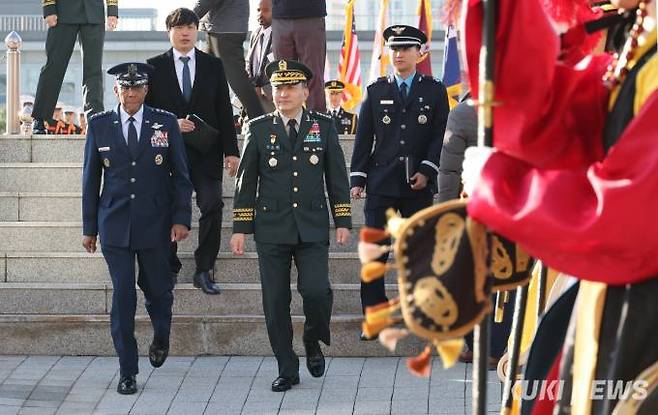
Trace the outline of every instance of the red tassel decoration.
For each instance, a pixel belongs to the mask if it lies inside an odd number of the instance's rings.
[[[415,375],[421,377],[429,377],[431,370],[431,350],[432,350],[430,346],[426,346],[426,347],[422,353],[415,357],[407,359],[407,366],[410,372]]]
[[[370,227],[363,227],[360,231],[360,240],[364,242],[377,243],[389,238],[389,234],[384,230],[376,228]]]

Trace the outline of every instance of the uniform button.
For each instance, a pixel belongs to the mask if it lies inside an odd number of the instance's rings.
[[[405,158],[402,156],[400,156],[399,159],[399,161],[404,161]]]
[[[137,180],[135,178],[131,178],[130,181],[132,183],[133,183]]]
[[[406,109],[402,109],[402,113],[406,113]]]
[[[298,172],[296,170],[294,173],[293,171],[293,176],[297,177],[298,176]]]
[[[298,206],[299,205],[295,202],[294,204],[293,202],[293,208],[297,208]]]
[[[404,124],[402,124],[401,126],[401,130],[402,128],[403,130],[406,129],[406,125]]]
[[[294,192],[298,192],[298,188],[296,187],[294,187],[293,190]]]
[[[401,145],[404,145],[405,143],[404,139],[403,141],[402,139],[400,142]]]
[[[131,194],[130,197],[131,199],[135,199],[135,194]]]
[[[131,163],[132,166],[136,166],[136,162],[134,161],[132,162]]]
[[[292,159],[294,161],[298,160],[297,159],[297,156],[293,156]]]

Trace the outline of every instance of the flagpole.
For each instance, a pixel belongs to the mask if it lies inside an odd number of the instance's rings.
[[[517,378],[523,329],[526,314],[528,289],[529,283],[527,283],[522,286],[517,287],[516,292],[515,304],[512,327],[511,331],[512,343],[510,347],[510,351],[507,371],[504,385],[503,396],[501,407],[501,415],[507,415],[511,413],[513,401],[513,387]]]
[[[480,52],[479,82],[478,89],[479,100],[478,105],[478,146],[486,146],[491,147],[493,143],[493,115],[492,106],[494,94],[494,71],[495,61],[494,57],[496,12],[497,4],[495,0],[482,0],[484,10],[482,46]],[[489,333],[490,319],[487,314],[475,328],[474,333],[474,356],[473,379],[472,410],[474,415],[484,415],[487,411],[487,382],[489,351]]]

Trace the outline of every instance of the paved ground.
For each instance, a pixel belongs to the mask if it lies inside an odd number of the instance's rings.
[[[141,372],[138,377],[139,393],[132,396],[121,396],[115,392],[117,377],[117,359],[103,357],[16,356],[0,356],[0,415],[15,414],[218,414],[323,414],[330,415],[353,414],[471,414],[471,366],[462,364],[444,371],[436,360],[430,378],[417,378],[407,372],[404,358],[341,358],[327,359],[327,372],[324,378],[312,379],[301,361],[301,384],[286,393],[270,392],[270,383],[276,376],[276,365],[273,357],[171,357],[162,368],[153,371],[145,358],[140,361]],[[491,414],[498,412],[500,387],[494,372],[489,372],[489,410]]]

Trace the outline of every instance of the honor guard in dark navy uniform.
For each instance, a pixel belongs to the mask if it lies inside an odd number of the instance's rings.
[[[137,392],[138,354],[137,344],[134,334],[134,321],[136,305],[135,274],[135,256],[139,265],[137,283],[144,293],[146,307],[154,329],[154,338],[149,350],[149,358],[154,367],[160,367],[168,355],[173,297],[173,285],[170,275],[169,258],[171,241],[184,239],[190,230],[192,185],[190,181],[183,142],[176,118],[172,113],[142,105],[147,92],[148,75],[153,69],[149,64],[129,63],[112,67],[107,73],[118,76],[114,90],[120,102],[116,108],[95,115],[89,120],[83,170],[83,245],[88,252],[95,252],[97,234],[100,235],[101,249],[107,263],[113,286],[111,318],[111,332],[120,365],[120,378],[117,391],[123,395]]]
[[[398,25],[387,28],[384,32],[394,68],[394,75],[380,78],[367,87],[366,98],[361,107],[351,163],[351,195],[355,198],[364,197],[366,191],[365,216],[367,226],[383,228],[386,221],[386,211],[392,207],[404,217],[408,217],[420,210],[431,205],[438,172],[443,137],[449,110],[446,89],[442,83],[431,77],[416,73],[416,63],[420,56],[420,47],[428,40],[423,32],[410,26]],[[387,301],[383,277],[371,283],[361,283],[361,300],[363,308]],[[380,259],[386,261],[386,255]]]
[[[118,0],[105,0],[105,9],[102,0],[41,0],[44,20],[48,28],[45,46],[47,60],[40,73],[32,115],[34,119],[33,134],[47,134],[44,122],[50,118],[61,89],[63,80],[76,43],[80,43],[83,70],[82,79],[84,110],[90,115],[103,111],[103,78],[102,63],[106,16],[108,29],[114,30],[118,23]]]
[[[341,105],[342,94],[345,87],[344,83],[338,80],[331,80],[325,83],[325,92],[327,100],[327,112],[333,119],[337,130],[339,134],[355,134],[358,119],[357,115],[346,111]]]
[[[270,342],[278,363],[279,375],[272,385],[272,391],[286,391],[299,382],[299,360],[292,347],[293,330],[290,314],[290,272],[293,259],[298,271],[297,287],[303,299],[303,307],[306,318],[303,339],[308,370],[315,378],[323,375],[326,364],[318,341],[330,344],[330,324],[333,296],[328,274],[329,210],[336,226],[336,242],[344,245],[350,237],[351,213],[348,178],[344,157],[333,122],[326,114],[305,110],[302,105],[308,96],[307,82],[312,76],[311,70],[297,61],[281,60],[267,65],[266,71],[273,87],[274,101],[277,111],[252,120],[249,124],[237,177],[234,205],[233,235],[230,246],[236,255],[243,255],[245,234],[254,234],[258,254],[264,311]],[[325,195],[325,183],[329,202]]]

